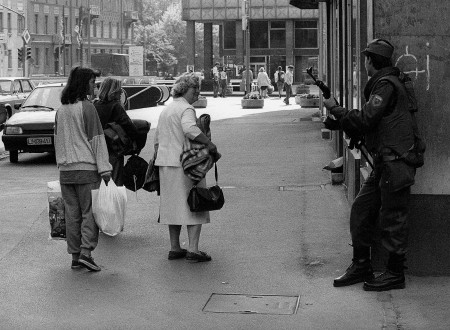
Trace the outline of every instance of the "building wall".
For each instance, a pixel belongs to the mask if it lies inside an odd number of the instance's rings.
[[[3,1],[1,4],[15,11],[9,10],[3,7],[0,7],[1,22],[0,31],[1,36],[0,41],[0,76],[22,76],[23,72],[22,63],[19,63],[18,58],[18,49],[23,47],[23,41],[21,35],[23,31],[23,23],[18,22],[23,18],[15,12],[23,12],[26,4],[24,0],[19,0],[15,1]]]
[[[32,49],[32,59],[29,64],[30,74],[37,75],[67,74],[72,66],[80,65],[83,60],[83,65],[88,65],[88,53],[110,52],[119,53],[127,53],[132,39],[132,29],[129,21],[122,19],[123,12],[135,10],[135,0],[39,0],[37,1],[28,1],[27,16],[27,26],[31,35],[30,45]],[[82,30],[82,38],[78,39],[78,34],[75,30],[75,26],[80,24],[80,7],[95,7],[99,12],[99,16],[92,20],[87,28],[87,19]]]
[[[272,77],[278,66],[294,65],[294,82],[301,82],[305,80],[304,73],[306,65],[310,63],[309,58],[317,58],[319,52],[318,47],[310,48],[295,47],[295,21],[308,20],[318,21],[318,9],[301,10],[288,4],[290,0],[250,0],[250,22],[269,22],[277,21],[285,23],[286,46],[282,48],[268,47],[261,48],[251,47],[250,54],[250,63],[256,77],[259,67],[264,66],[268,74]],[[210,23],[220,25],[221,38],[219,47],[223,65],[241,68],[245,62],[244,32],[242,28],[242,0],[183,0],[182,5],[182,19],[188,21],[188,27],[190,22]],[[224,39],[222,34],[228,33],[225,25],[230,22],[234,23],[236,48],[224,48]],[[187,54],[195,54],[195,44],[189,44],[190,49],[185,50]],[[210,72],[210,67],[204,66],[205,72]],[[189,63],[194,63],[194,58],[188,58]],[[311,62],[317,66],[317,59]],[[187,37],[192,37],[189,31]],[[212,62],[205,60],[205,64]]]
[[[410,229],[408,259],[409,272],[418,275],[450,275],[450,251],[448,247],[450,236],[450,226],[448,206],[450,199],[450,153],[447,129],[450,123],[450,97],[448,92],[450,72],[449,49],[446,45],[450,44],[450,24],[446,18],[450,13],[450,8],[441,0],[429,0],[425,7],[423,1],[415,0],[367,0],[363,1],[349,0],[333,0],[326,5],[321,3],[321,11],[327,13],[327,25],[322,32],[327,34],[328,41],[320,44],[326,51],[328,61],[321,57],[321,68],[325,69],[326,76],[340,103],[349,108],[360,108],[364,101],[361,93],[367,81],[367,76],[362,63],[351,77],[349,66],[367,42],[375,38],[384,38],[390,40],[396,48],[393,57],[394,65],[407,72],[414,81],[415,90],[419,104],[419,111],[416,116],[421,134],[427,145],[425,166],[417,170],[415,186],[413,186],[408,220]],[[356,162],[345,167],[346,184],[355,184],[362,172],[354,164],[361,161],[352,157],[346,157],[347,161]],[[356,4],[353,20],[357,22],[356,27],[352,27],[346,12],[351,3]],[[344,145],[344,156],[350,155],[345,142],[339,135],[335,133],[334,140],[343,142],[336,144],[336,153],[339,154],[340,145]],[[359,38],[352,39],[347,31],[361,31]],[[355,194],[348,193],[349,203],[353,202]],[[359,188],[355,186],[347,190],[356,194]],[[352,51],[345,51],[345,45],[351,45]],[[375,259],[383,261],[378,254]],[[376,254],[381,250],[375,249]]]

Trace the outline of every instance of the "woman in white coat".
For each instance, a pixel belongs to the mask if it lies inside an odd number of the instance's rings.
[[[185,258],[190,262],[201,262],[210,261],[211,257],[206,253],[199,250],[198,246],[202,225],[210,222],[209,212],[191,212],[187,202],[188,194],[194,183],[184,172],[179,158],[183,151],[183,145],[186,138],[205,145],[213,156],[217,153],[217,148],[199,128],[196,123],[196,112],[192,105],[199,97],[199,79],[194,73],[188,73],[178,78],[172,89],[173,101],[161,112],[155,134],[155,149],[157,153],[155,165],[159,166],[160,186],[160,208],[159,223],[168,225],[171,247],[168,256],[169,260]],[[180,234],[182,225],[187,225],[189,244],[187,250],[180,247]],[[204,178],[197,186],[206,188],[206,182]]]
[[[265,70],[262,66],[259,70],[258,77],[257,76],[258,89],[259,87],[261,97],[265,98],[269,97],[267,95],[268,86],[271,86],[271,82],[270,79],[265,71]]]

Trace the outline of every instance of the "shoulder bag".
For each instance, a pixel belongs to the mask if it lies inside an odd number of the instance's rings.
[[[199,212],[219,210],[223,207],[225,201],[222,189],[218,186],[218,177],[217,166],[215,163],[215,175],[216,183],[214,186],[207,188],[202,188],[195,185],[191,188],[187,201],[191,212]]]

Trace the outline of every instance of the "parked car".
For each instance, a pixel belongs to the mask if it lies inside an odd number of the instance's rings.
[[[9,151],[10,162],[14,163],[18,162],[18,156],[19,152],[30,152],[34,153],[49,152],[54,152],[54,126],[56,111],[61,106],[60,97],[62,91],[66,83],[56,83],[52,84],[38,86],[31,92],[26,100],[21,104],[16,104],[16,110],[21,109],[5,122],[2,140],[6,151]]]
[[[15,110],[15,105],[23,103],[24,101],[35,87],[34,83],[28,78],[24,77],[0,77],[0,125],[2,126],[4,122],[14,114]]]

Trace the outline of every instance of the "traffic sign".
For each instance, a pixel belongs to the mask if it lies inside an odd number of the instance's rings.
[[[23,33],[22,32],[22,37],[26,45],[29,42],[31,38],[29,31],[28,33],[28,29],[25,29]]]

